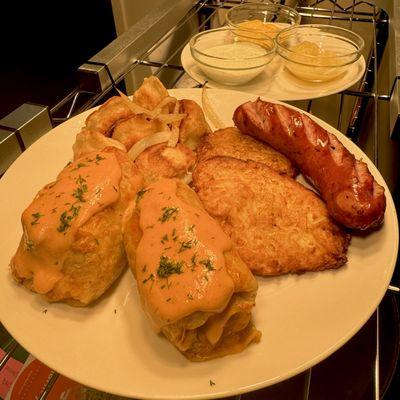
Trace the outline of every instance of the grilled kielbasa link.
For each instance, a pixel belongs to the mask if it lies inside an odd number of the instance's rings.
[[[269,103],[259,99],[254,102],[247,102],[236,109],[233,119],[236,125],[241,131],[267,143],[287,156],[316,187],[320,192],[321,196],[326,202],[328,210],[331,216],[346,227],[363,230],[378,226],[383,220],[386,204],[384,188],[376,182],[365,163],[356,159],[333,134],[329,133],[306,115],[285,106]]]

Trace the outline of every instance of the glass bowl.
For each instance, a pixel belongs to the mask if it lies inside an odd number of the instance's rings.
[[[276,38],[277,52],[285,61],[286,68],[294,75],[303,80],[313,82],[325,82],[336,78],[345,73],[349,65],[355,63],[361,56],[362,51],[364,47],[364,40],[357,34],[349,30],[337,26],[310,24],[290,27],[279,32]]]
[[[249,30],[238,29],[227,27],[209,30],[199,33],[192,37],[189,43],[192,56],[195,59],[203,73],[208,77],[217,82],[230,86],[241,85],[251,80],[261,73],[262,73],[265,67],[273,58],[275,54],[275,43],[273,39],[267,35]]]
[[[250,3],[246,4],[240,5],[231,8],[226,15],[226,21],[229,27],[248,29],[252,29],[263,32],[274,38],[280,30],[291,26],[300,24],[301,18],[300,14],[292,8],[284,5],[269,3]]]

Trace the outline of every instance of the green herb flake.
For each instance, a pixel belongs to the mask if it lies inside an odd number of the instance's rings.
[[[145,279],[141,282],[144,284],[145,284],[149,281],[154,281],[155,277],[153,273],[152,273],[148,276],[149,277]]]
[[[192,240],[188,240],[188,241],[181,242],[181,245],[179,251],[178,249],[178,253],[180,253],[188,249],[191,249],[193,245],[193,244]]]
[[[208,271],[212,271],[215,270],[215,269],[210,259],[206,259],[208,260],[202,260],[201,259],[200,264],[204,265],[207,269]]]
[[[166,233],[161,239],[161,243],[163,244],[167,241],[169,240],[168,236]]]
[[[39,213],[34,213],[30,215],[33,217],[33,222],[32,220],[31,225],[37,225],[40,218],[44,216],[45,215],[41,214],[38,212]]]
[[[144,265],[142,268],[142,272],[146,272],[147,268],[147,265]]]
[[[78,163],[76,167],[71,170],[74,171],[75,171],[81,168],[86,167],[87,167],[87,164],[83,163]]]
[[[98,164],[101,160],[105,160],[105,158],[100,156],[101,155],[97,154],[95,160],[95,162],[98,166]]]
[[[163,254],[160,258],[159,268],[157,270],[157,276],[161,278],[167,278],[171,275],[174,274],[179,274],[183,273],[182,269],[183,265],[183,261],[176,261],[172,260]]]
[[[58,228],[57,229],[58,232],[63,233],[65,234],[68,228],[70,228],[71,224],[70,225],[71,220],[77,216],[81,207],[72,205],[68,211],[64,211],[60,216],[60,224]]]
[[[141,188],[143,189],[139,190],[136,196],[136,204],[140,201],[146,192],[150,190],[151,189],[147,189]]]
[[[216,385],[217,384],[210,379],[209,381],[209,385],[212,386]]]
[[[84,195],[88,190],[87,183],[86,185],[86,181],[80,174],[76,181],[75,181],[78,186],[73,192],[73,197],[75,197],[78,201],[83,202],[85,202]]]
[[[176,220],[177,214],[179,210],[177,207],[163,207],[162,209],[163,213],[161,217],[157,220],[163,223],[170,220],[171,219]]]

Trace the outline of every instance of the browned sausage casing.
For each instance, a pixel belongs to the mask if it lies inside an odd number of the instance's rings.
[[[380,225],[383,220],[386,204],[386,200],[383,187],[377,183],[364,162],[357,160],[343,145],[336,136],[328,132],[306,115],[285,106],[266,102],[259,99],[254,102],[247,102],[236,109],[233,119],[236,125],[241,131],[267,143],[287,156],[316,187],[320,192],[321,196],[326,202],[328,210],[332,217],[345,226],[350,228],[363,230]]]

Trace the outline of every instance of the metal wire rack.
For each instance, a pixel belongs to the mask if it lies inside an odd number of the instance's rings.
[[[193,5],[193,1],[179,1],[156,13],[151,25],[161,21],[168,22],[158,35],[152,34],[153,40],[145,47],[141,38],[150,32],[134,29],[128,44],[116,56],[112,44],[79,68],[80,80],[81,84],[57,104],[49,110],[52,123],[56,125],[100,103],[122,85],[125,78],[143,68],[151,69],[152,73],[165,82],[167,87],[198,87],[202,85],[188,77],[179,61],[179,55],[191,37],[181,37],[180,42],[161,59],[157,59],[156,52],[161,49],[170,38],[180,34],[182,28],[191,21],[196,20],[198,31],[217,26],[221,23],[221,16],[229,7],[245,2],[238,0],[200,0]],[[329,98],[330,107],[336,110],[336,114],[327,121],[335,126],[354,141],[366,144],[366,152],[379,168],[379,148],[378,125],[381,118],[381,105],[391,101],[396,89],[397,79],[396,74],[387,74],[387,85],[380,85],[380,80],[378,75],[389,36],[389,17],[385,10],[379,8],[374,1],[340,0],[293,0],[290,5],[294,5],[302,17],[304,23],[315,23],[336,24],[349,29],[361,32],[368,43],[366,53],[367,68],[360,82],[351,88]],[[371,398],[380,399],[383,393],[380,383],[380,307],[376,311],[376,351],[374,367],[374,392]],[[326,118],[325,111],[326,99],[320,99],[297,102],[296,106]],[[19,346],[11,337],[5,349],[5,354],[0,361],[0,371]],[[303,398],[308,400],[312,379],[312,368],[305,372]],[[58,376],[55,371],[53,376],[41,394],[40,400],[45,400]],[[399,286],[393,283],[388,290],[389,295],[397,295],[400,291]],[[362,131],[367,123],[369,127],[368,140],[364,139]],[[118,66],[118,57],[130,61]],[[390,124],[391,131],[396,131],[396,120]],[[280,0],[274,2],[287,3],[291,1]],[[369,118],[364,117],[368,110]],[[243,396],[235,396],[239,400]],[[176,15],[174,20],[172,14]]]

